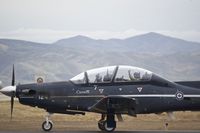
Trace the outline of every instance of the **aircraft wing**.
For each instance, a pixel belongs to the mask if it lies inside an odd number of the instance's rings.
[[[116,114],[126,114],[130,115],[135,116],[135,114],[136,100],[134,98],[130,98],[119,96],[108,96],[103,98],[91,107],[90,106],[89,110],[92,111],[100,113],[107,113],[108,108],[112,108]]]

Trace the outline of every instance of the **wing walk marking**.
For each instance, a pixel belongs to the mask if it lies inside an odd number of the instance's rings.
[[[84,95],[80,96],[82,95],[74,96],[51,96],[51,98],[64,97],[62,98],[69,97],[101,97],[114,96],[129,97],[176,97],[176,95],[174,94],[162,94],[164,95],[160,94],[145,94],[147,95],[144,94],[142,95]],[[200,99],[200,95],[193,95],[189,94],[191,95],[184,95],[184,97],[191,97],[198,98],[199,97]]]

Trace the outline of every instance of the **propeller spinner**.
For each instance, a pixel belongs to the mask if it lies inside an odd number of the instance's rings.
[[[0,89],[2,89],[2,81],[0,81]]]
[[[0,92],[6,95],[11,97],[11,120],[12,118],[13,110],[14,102],[14,98],[16,94],[15,78],[14,66],[13,64],[12,78],[11,86],[7,86],[1,89]]]

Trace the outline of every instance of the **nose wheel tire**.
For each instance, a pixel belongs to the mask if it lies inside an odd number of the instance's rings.
[[[52,129],[53,125],[52,121],[44,121],[42,125],[42,129],[45,131],[50,131]]]
[[[98,124],[99,129],[103,131],[105,131],[104,125],[103,122],[105,121],[99,121]]]

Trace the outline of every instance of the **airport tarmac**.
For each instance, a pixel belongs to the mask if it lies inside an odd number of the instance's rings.
[[[182,130],[178,131],[167,131],[163,130],[165,131],[116,131],[112,133],[199,133],[200,131],[180,131]],[[102,131],[65,131],[67,132],[63,131],[61,132],[53,131],[48,132],[51,133],[99,133]],[[44,131],[38,132],[39,131],[35,132],[19,131],[21,132],[15,131],[0,131],[0,133],[44,133]]]
[[[174,112],[175,118],[174,120],[168,120],[166,114],[162,114],[158,115],[154,114],[143,115],[139,115],[136,117],[132,117],[124,115],[124,122],[117,122],[117,128],[115,133],[120,133],[124,132],[129,133],[160,133],[164,132],[168,133],[200,133],[200,112]],[[10,118],[10,101],[2,101],[0,104],[0,133],[46,133],[41,129],[41,125],[44,120],[44,115],[46,114],[45,110],[40,109],[22,105],[17,101],[15,101],[14,108],[15,106],[12,121]],[[95,132],[99,133],[100,132],[98,128],[97,123],[100,118],[100,115],[93,113],[86,113],[86,116],[78,115],[73,116],[69,115],[55,114],[51,116],[51,120],[53,121],[54,125],[52,131],[49,133],[66,133],[70,132],[77,133],[90,133]],[[166,128],[166,121],[169,124]]]
[[[0,101],[6,101],[10,100],[10,97],[6,96],[1,93],[0,94]]]

